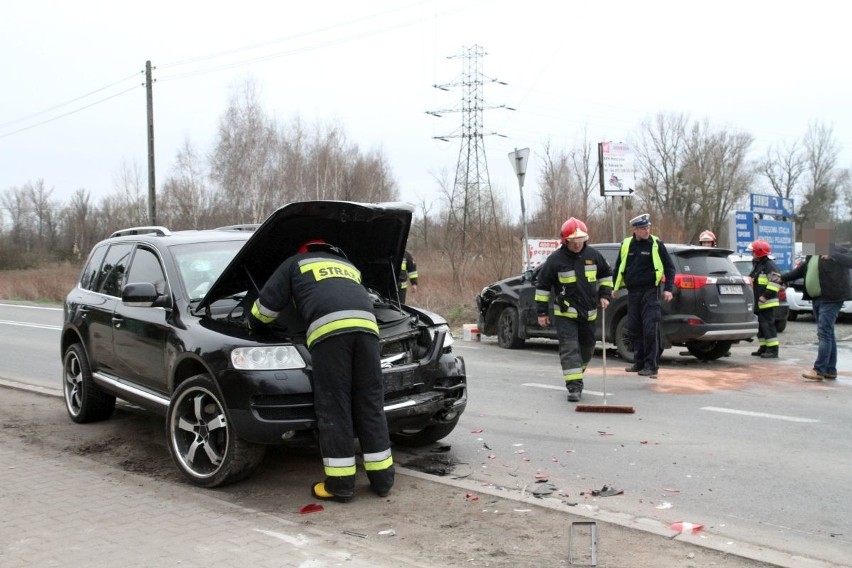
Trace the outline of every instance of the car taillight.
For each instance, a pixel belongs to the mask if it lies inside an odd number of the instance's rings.
[[[778,296],[779,300],[786,300],[786,290],[785,288],[781,288],[778,293]]]
[[[674,281],[675,286],[681,289],[699,289],[708,284],[715,282],[715,278],[710,278],[703,276],[684,274],[676,274]]]

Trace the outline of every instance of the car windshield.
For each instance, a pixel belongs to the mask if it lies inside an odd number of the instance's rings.
[[[245,243],[245,240],[232,240],[175,245],[172,248],[181,276],[186,294],[190,301],[197,301],[201,300],[225,268]]]

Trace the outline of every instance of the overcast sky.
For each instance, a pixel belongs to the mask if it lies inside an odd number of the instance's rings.
[[[503,134],[484,138],[492,184],[514,211],[520,211],[517,180],[506,155],[515,148],[532,148],[525,190],[528,210],[534,206],[543,143],[567,149],[579,141],[585,128],[591,141],[630,141],[642,121],[662,112],[686,113],[693,119],[753,134],[755,159],[769,146],[803,137],[811,121],[833,126],[836,140],[844,147],[840,166],[852,168],[852,76],[847,67],[849,20],[836,2],[747,1],[685,2],[611,0],[607,2],[474,0],[253,1],[176,1],[116,2],[31,0],[5,3],[0,24],[3,89],[0,99],[0,191],[41,179],[63,203],[78,188],[88,189],[96,201],[112,192],[123,163],[147,172],[145,61],[154,64],[155,145],[158,183],[170,173],[178,149],[187,139],[203,152],[211,151],[217,124],[236,88],[253,79],[266,112],[286,122],[299,115],[307,123],[338,121],[363,152],[378,148],[387,156],[405,201],[438,198],[435,176],[454,175],[461,140],[439,141],[433,138],[453,132],[462,124],[459,112],[435,119],[425,111],[460,107],[461,89],[445,92],[431,87],[459,79],[463,60],[450,58],[467,45],[484,47],[483,74],[509,83],[484,88],[485,105],[517,108],[485,111],[484,130]]]

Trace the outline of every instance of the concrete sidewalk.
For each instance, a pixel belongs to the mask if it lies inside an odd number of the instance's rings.
[[[276,568],[345,566],[354,568],[383,567],[422,567],[417,561],[396,555],[392,558],[370,547],[369,539],[342,540],[346,535],[331,534],[264,513],[231,504],[186,485],[167,483],[126,472],[117,472],[114,468],[67,454],[47,459],[13,438],[4,436],[0,452],[0,566],[6,567],[146,567],[161,566],[242,568],[249,566]]]

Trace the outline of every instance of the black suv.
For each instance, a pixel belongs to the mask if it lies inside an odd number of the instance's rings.
[[[754,301],[752,289],[728,257],[732,250],[677,244],[665,244],[676,267],[672,302],[663,304],[661,332],[664,349],[675,345],[684,346],[691,355],[703,360],[714,360],[727,354],[732,344],[756,336],[759,327],[753,311]],[[539,267],[518,276],[496,282],[484,288],[476,299],[479,315],[479,332],[486,335],[496,335],[500,347],[514,349],[522,347],[527,338],[557,338],[554,325],[543,328],[538,325],[534,295]],[[617,291],[606,312],[606,340],[614,344],[622,358],[632,361],[632,349],[627,334],[627,290]],[[613,268],[620,249],[620,243],[592,244]],[[598,322],[597,337],[601,338],[601,326]]]
[[[403,445],[425,445],[447,436],[455,427],[467,403],[465,360],[452,352],[453,339],[443,317],[398,303],[396,271],[401,264],[413,212],[406,204],[361,204],[348,202],[318,201],[289,204],[277,210],[260,226],[172,232],[160,227],[142,227],[119,231],[93,247],[76,287],[66,297],[61,345],[64,397],[70,418],[78,424],[106,419],[113,413],[117,397],[165,415],[167,445],[174,462],[185,477],[197,486],[214,487],[249,476],[262,459],[266,445],[313,440],[317,423],[313,407],[311,357],[306,347],[304,323],[293,309],[283,311],[275,322],[260,332],[249,332],[244,320],[266,279],[306,240],[321,239],[340,246],[361,272],[363,284],[370,290],[379,327],[387,417],[393,442]]]

